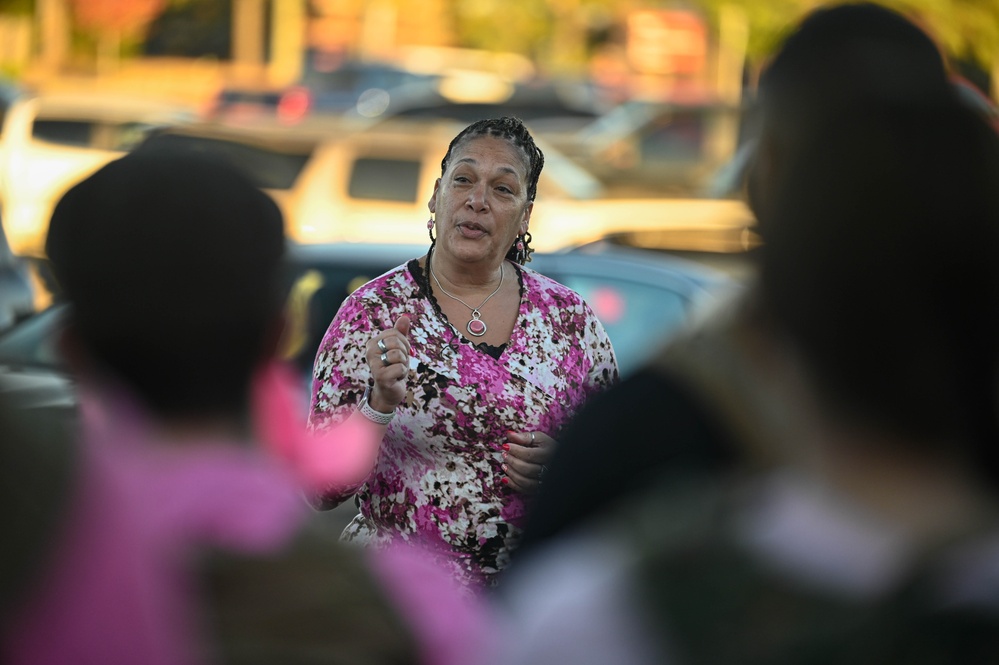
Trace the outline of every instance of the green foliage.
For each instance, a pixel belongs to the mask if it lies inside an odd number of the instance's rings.
[[[970,57],[986,68],[992,68],[999,60],[999,0],[872,0],[878,3],[906,14],[921,24],[936,39],[947,54],[954,57]],[[808,12],[818,6],[840,3],[812,0],[691,0],[692,4],[702,8],[715,25],[723,5],[734,5],[745,11],[750,28],[748,55],[755,60],[765,58],[778,45],[783,34]]]
[[[0,0],[0,14],[11,15],[32,15],[35,10],[35,0]]]
[[[552,33],[552,17],[546,3],[535,0],[479,0],[475,2],[452,3],[451,7],[453,24],[456,28],[458,44],[463,47],[514,52],[532,56],[538,55],[542,46]]]

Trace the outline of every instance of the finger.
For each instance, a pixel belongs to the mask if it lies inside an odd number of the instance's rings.
[[[507,466],[503,469],[507,473],[504,477],[506,480],[505,485],[514,490],[523,493],[533,493],[537,491],[541,484],[539,479],[519,472]]]
[[[514,431],[510,430],[506,433],[509,441],[515,444],[518,444],[522,446],[532,446],[532,437],[530,431]],[[535,442],[537,439],[537,434],[535,434]]]
[[[408,366],[408,355],[402,349],[396,348],[390,348],[386,351],[378,354],[378,364],[385,367],[395,364],[403,364]]]
[[[396,330],[405,338],[407,338],[411,327],[411,321],[408,315],[401,315],[396,321],[393,327]]]
[[[532,447],[518,445],[514,443],[510,443],[506,449],[507,457],[514,458],[520,461],[536,465],[547,464],[550,460],[554,452],[554,448],[536,446]]]
[[[542,465],[538,463],[534,463],[525,461],[512,456],[507,456],[504,460],[504,470],[510,473],[515,473],[524,478],[529,479],[537,479],[541,477]]]

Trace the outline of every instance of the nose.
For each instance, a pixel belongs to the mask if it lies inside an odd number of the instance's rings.
[[[466,205],[470,207],[473,211],[479,212],[488,208],[487,195],[487,185],[483,182],[478,182],[469,189]]]

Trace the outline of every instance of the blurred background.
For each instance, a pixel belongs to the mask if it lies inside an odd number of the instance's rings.
[[[758,74],[786,28],[820,3],[808,0],[178,0],[0,0],[0,378],[34,399],[38,375],[45,395],[72,394],[55,349],[58,291],[47,268],[43,244],[52,207],[67,189],[107,162],[152,140],[219,155],[240,165],[284,210],[292,250],[289,273],[291,322],[286,353],[307,375],[318,340],[344,296],[361,283],[425,251],[427,206],[448,142],[462,127],[479,118],[513,114],[525,120],[547,156],[531,227],[538,268],[582,293],[606,325],[627,373],[655,348],[648,336],[667,338],[716,296],[737,288],[748,275],[747,252],[759,242],[742,195],[743,176],[753,145],[753,95]],[[882,0],[922,24],[949,58],[960,93],[995,119],[996,80],[999,76],[999,0]],[[40,400],[71,406],[72,398]]]

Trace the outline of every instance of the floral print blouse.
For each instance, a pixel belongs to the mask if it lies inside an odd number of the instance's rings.
[[[423,270],[415,259],[362,286],[343,302],[320,346],[314,368],[310,425],[314,430],[332,426],[352,415],[370,382],[364,348],[373,335],[389,327],[404,313],[411,318],[409,394],[388,426],[374,470],[360,487],[332,488],[319,499],[323,507],[333,507],[355,494],[360,511],[341,538],[379,547],[400,536],[432,548],[461,583],[472,589],[494,585],[519,537],[528,498],[503,484],[502,455],[507,431],[542,431],[557,439],[561,430],[588,397],[618,381],[615,353],[602,325],[578,293],[532,270],[517,266],[521,297],[519,314],[509,342],[500,348],[473,344],[449,325],[426,287]]]

